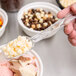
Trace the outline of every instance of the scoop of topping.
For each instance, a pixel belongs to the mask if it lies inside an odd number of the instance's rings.
[[[18,38],[10,42],[4,47],[2,49],[4,52],[6,56],[7,54],[8,58],[9,58],[18,56],[27,52],[28,50],[29,52],[29,48],[30,50],[32,46],[32,42],[27,39],[25,39],[27,38],[23,36],[19,36]]]

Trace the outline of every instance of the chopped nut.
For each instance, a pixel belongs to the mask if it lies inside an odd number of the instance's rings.
[[[25,18],[28,18],[27,14],[26,16],[25,14]]]
[[[26,19],[26,22],[29,22],[29,19]]]
[[[49,24],[45,22],[44,24],[43,22],[44,27],[47,27],[48,25]]]
[[[48,18],[48,14],[45,14],[45,17]]]
[[[41,24],[37,24],[37,28],[41,28]]]
[[[48,22],[51,26],[52,22],[51,21]]]
[[[38,21],[41,23],[43,23],[43,19],[42,18]]]
[[[46,20],[47,19],[44,15],[43,19]]]
[[[37,16],[38,19],[41,19],[41,16]]]
[[[51,14],[50,10],[48,13],[49,14]]]
[[[39,19],[41,19],[40,13],[36,13],[36,17]]]
[[[31,26],[34,30],[35,26],[33,23]]]
[[[30,26],[30,24],[28,23],[25,25]]]
[[[29,19],[32,19],[32,17],[29,17]]]
[[[28,12],[31,13],[32,13],[32,9],[29,9]]]
[[[33,15],[31,15],[30,14],[29,19],[32,19],[33,17]]]
[[[23,16],[27,15],[29,13],[25,12],[24,12]]]
[[[41,13],[41,17],[44,17],[44,14]]]
[[[55,19],[51,19],[52,23],[55,23],[56,22]]]
[[[40,12],[40,9],[38,8],[35,10],[38,12]]]
[[[37,8],[36,11],[42,12],[44,10],[41,8]]]
[[[42,12],[40,13],[44,15],[45,14],[43,10]]]
[[[36,18],[33,19],[37,22],[39,20]]]
[[[28,16],[31,16],[31,13],[28,13]]]
[[[37,12],[36,15],[37,17],[40,16],[40,13]]]
[[[48,17],[53,18],[53,15],[52,14],[48,14]]]

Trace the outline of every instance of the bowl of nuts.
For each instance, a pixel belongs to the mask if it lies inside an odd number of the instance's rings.
[[[35,3],[31,3],[26,5],[20,9],[17,16],[18,22],[20,26],[26,34],[30,36],[35,36],[33,35],[37,34],[46,29],[57,21],[58,21],[58,19],[56,15],[57,15],[58,11],[60,11],[60,9],[56,6],[50,3],[46,2],[33,2]],[[57,31],[55,31],[51,36],[55,34]]]
[[[3,9],[0,8],[0,38],[2,36],[4,32],[8,21],[8,17],[6,13]]]

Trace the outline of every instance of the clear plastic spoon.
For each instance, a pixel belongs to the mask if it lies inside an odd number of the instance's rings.
[[[33,47],[30,49],[29,50],[31,50],[35,46],[36,43],[39,42],[40,40],[45,39],[47,37],[50,36],[54,31],[58,30],[61,28],[65,25],[63,24],[65,22],[65,24],[68,24],[71,21],[73,20],[76,19],[76,16],[73,16],[70,14],[67,15],[68,16],[62,19],[60,19],[49,27],[40,33],[41,33],[37,34],[30,38],[28,38],[30,41],[32,41]],[[24,54],[12,58],[8,58],[8,59],[18,58],[19,56],[22,56]],[[70,18],[67,20],[67,18]],[[7,59],[7,56],[6,56]],[[67,20],[67,21],[66,20]],[[65,21],[66,21],[66,22]],[[2,52],[1,52],[2,53]],[[1,55],[1,54],[0,54]]]
[[[65,17],[66,18],[60,19],[49,27],[40,33],[35,35],[36,36],[31,37],[30,39],[34,44],[43,39],[44,39],[49,36],[55,31],[58,29],[58,30],[64,26],[65,26],[64,23],[67,24],[71,21],[75,19],[76,19],[76,16],[71,16],[73,15],[69,14]],[[67,19],[68,19],[68,20],[67,21]]]

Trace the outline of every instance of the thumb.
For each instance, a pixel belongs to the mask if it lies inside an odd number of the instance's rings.
[[[68,7],[64,9],[59,12],[58,11],[57,17],[60,18],[64,18],[69,12],[70,14],[70,7]]]
[[[75,2],[72,6],[71,4],[71,9],[74,14],[76,14],[76,4]]]

